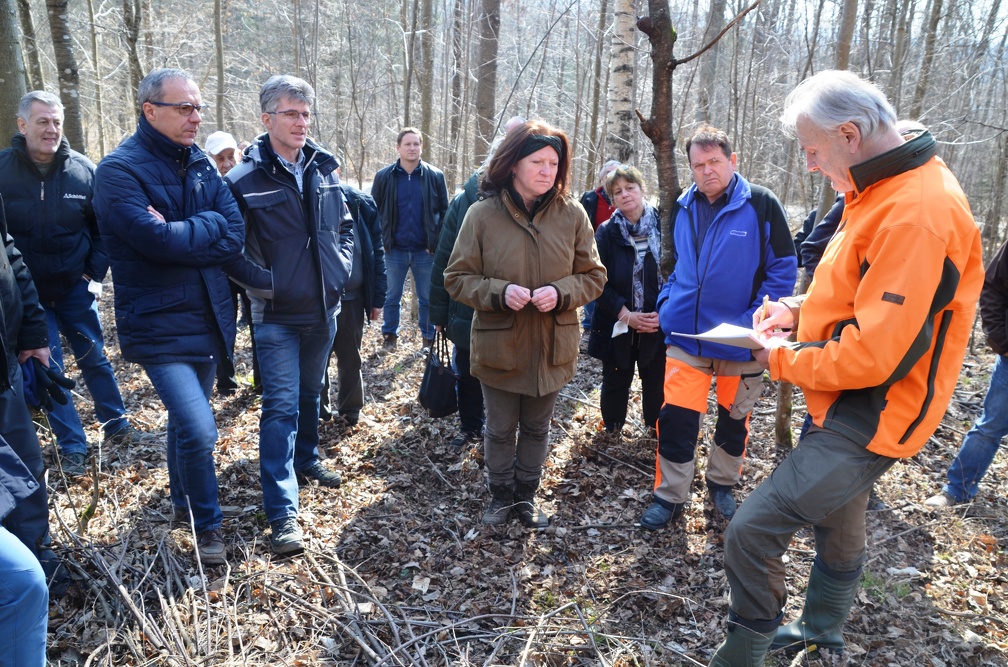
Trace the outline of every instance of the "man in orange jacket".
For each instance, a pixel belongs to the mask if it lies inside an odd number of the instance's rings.
[[[905,143],[895,128],[895,111],[878,88],[849,72],[825,71],[802,82],[786,99],[781,122],[798,137],[809,171],[822,173],[845,198],[845,211],[837,232],[827,247],[808,295],[775,301],[754,314],[754,327],[760,332],[797,327],[797,343],[756,352],[756,358],[775,380],[785,380],[803,388],[813,426],[792,453],[742,504],[725,534],[725,568],[731,591],[728,634],[710,664],[760,666],[769,647],[843,647],[842,628],[856,594],[865,555],[865,509],[874,482],[899,459],[913,456],[936,430],[958,379],[983,277],[980,237],[963,191],[943,161],[935,155],[935,139],[927,132]],[[780,627],[786,597],[783,556],[794,533],[805,525],[813,526],[816,549],[801,619]]]

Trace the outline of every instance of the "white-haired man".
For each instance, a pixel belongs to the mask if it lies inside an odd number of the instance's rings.
[[[786,99],[781,123],[796,135],[810,171],[822,173],[845,198],[844,220],[823,254],[812,289],[805,296],[786,298],[755,311],[754,325],[759,332],[797,327],[797,342],[755,354],[774,380],[790,381],[803,389],[813,426],[792,453],[743,503],[725,534],[725,568],[731,591],[728,633],[710,661],[715,666],[761,666],[770,647],[843,647],[842,628],[855,597],[865,556],[865,511],[873,483],[899,459],[913,456],[931,436],[941,419],[957,381],[983,277],[980,238],[964,193],[942,160],[935,155],[935,139],[927,132],[906,143],[895,128],[895,112],[879,88],[849,72],[828,70],[803,81]],[[813,527],[816,549],[801,619],[780,627],[786,596],[783,556],[794,533],[806,524]]]

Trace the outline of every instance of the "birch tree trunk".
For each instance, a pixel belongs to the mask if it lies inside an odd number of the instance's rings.
[[[609,117],[606,142],[606,151],[615,158],[623,162],[630,162],[633,152],[632,134],[634,118],[633,101],[634,79],[634,0],[615,0],[608,95]]]

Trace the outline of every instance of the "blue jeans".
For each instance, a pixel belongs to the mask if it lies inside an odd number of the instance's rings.
[[[592,326],[592,320],[596,305],[596,301],[592,301],[583,306],[582,328],[590,331]]]
[[[382,334],[398,335],[400,319],[400,307],[407,270],[412,270],[413,285],[418,301],[419,326],[423,337],[429,339],[434,338],[434,328],[429,319],[429,302],[430,280],[433,262],[433,256],[425,250],[412,250],[392,249],[386,251],[385,256],[387,276],[387,293],[384,306]]]
[[[170,492],[173,505],[178,508],[191,507],[194,529],[199,532],[220,528],[223,518],[218,499],[218,483],[214,465],[213,452],[218,436],[213,413],[209,401],[216,373],[216,363],[201,363],[175,362],[162,364],[146,364],[144,368],[168,413],[166,440]]]
[[[260,470],[264,509],[268,522],[298,515],[298,486],[295,471],[305,469],[318,461],[320,395],[328,356],[335,335],[335,319],[329,319],[325,324],[294,326],[271,323],[256,324],[255,337],[259,355],[264,361],[260,370],[263,389],[259,442]]]
[[[0,665],[15,665],[19,667],[44,667],[46,663],[46,645],[48,606],[49,598],[45,575],[35,555],[12,534],[0,526]]]
[[[52,365],[65,370],[64,358],[60,338],[61,331],[71,348],[85,384],[93,400],[95,416],[102,423],[106,437],[115,433],[127,425],[123,400],[111,365],[103,352],[104,339],[96,299],[87,289],[88,283],[81,279],[67,295],[57,302],[43,304],[47,318]],[[71,399],[65,406],[55,403],[48,415],[49,422],[62,453],[86,453],[87,444],[81,420]]]
[[[999,355],[994,365],[989,388],[984,400],[983,413],[966,435],[960,448],[947,473],[948,483],[943,489],[958,502],[966,502],[974,498],[978,492],[978,484],[983,478],[999,449],[1003,438],[1008,432],[1008,358]]]

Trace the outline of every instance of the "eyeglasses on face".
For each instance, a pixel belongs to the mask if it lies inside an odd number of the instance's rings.
[[[149,103],[161,107],[172,107],[182,116],[188,117],[192,115],[193,112],[206,113],[209,109],[209,105],[206,104],[194,105],[190,103],[171,103],[154,101],[150,101]]]
[[[306,123],[310,123],[311,121],[312,115],[310,111],[300,111],[292,109],[287,110],[267,112],[268,114],[275,115],[280,115],[292,122],[296,122],[299,117],[303,118]]]

